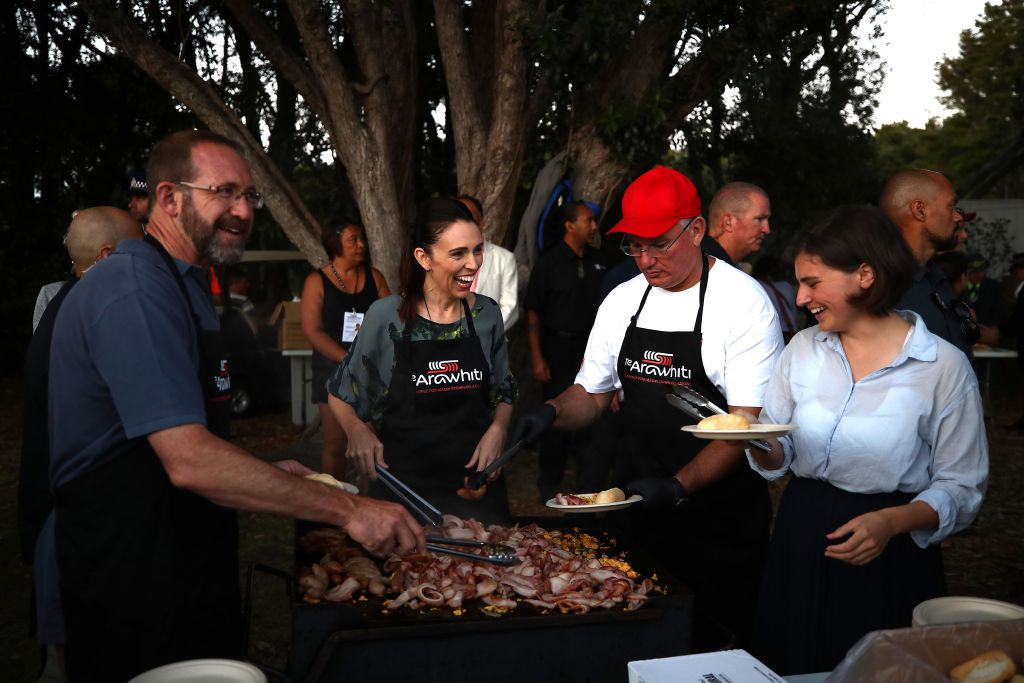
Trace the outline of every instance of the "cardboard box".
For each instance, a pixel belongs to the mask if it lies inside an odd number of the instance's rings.
[[[868,634],[852,647],[844,659],[828,679],[829,683],[851,683],[865,681],[876,683],[949,683],[948,672],[957,665],[989,650],[1004,650],[1015,662],[1020,672],[1024,665],[1024,619],[1008,621],[967,623],[877,631]]]
[[[711,682],[756,683],[784,683],[784,679],[772,671],[764,664],[742,649],[737,649],[708,653],[628,662],[627,669],[629,683],[707,683]]]
[[[278,328],[278,347],[283,350],[307,350],[312,348],[310,343],[301,330],[301,316],[300,303],[288,301],[277,304],[270,317],[270,323]]]

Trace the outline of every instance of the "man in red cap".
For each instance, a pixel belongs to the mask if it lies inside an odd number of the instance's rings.
[[[616,464],[616,478],[644,500],[628,509],[626,534],[694,591],[697,613],[710,614],[734,633],[740,646],[747,641],[767,543],[771,508],[765,485],[747,466],[742,442],[700,441],[680,429],[688,420],[664,400],[672,385],[684,383],[731,412],[759,413],[765,388],[784,343],[775,310],[761,287],[752,278],[700,251],[706,228],[699,197],[691,181],[675,170],[657,166],[631,183],[622,201],[623,218],[609,233],[623,233],[622,249],[635,260],[642,273],[613,290],[600,306],[575,385],[519,420],[509,440],[534,440],[550,427],[575,431],[595,422],[619,391],[627,446]]]

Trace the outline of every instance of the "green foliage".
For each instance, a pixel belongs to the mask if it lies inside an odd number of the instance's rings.
[[[773,237],[766,248],[779,252],[818,211],[837,204],[875,201],[881,182],[868,124],[882,76],[873,54],[858,47],[852,31],[862,22],[871,20],[885,9],[883,2],[834,2],[796,3],[777,7],[760,23],[748,12],[743,21],[757,23],[752,35],[771,35],[770,44],[761,52],[750,52],[749,61],[720,91],[720,95],[692,113],[683,126],[688,172],[698,177],[708,200],[718,186],[732,180],[743,180],[763,186],[771,196]]]
[[[948,93],[941,101],[955,111],[947,119],[930,121],[924,129],[912,129],[904,124],[900,127],[882,127],[876,137],[876,146],[886,172],[908,167],[921,167],[939,169],[969,196],[1021,196],[1024,192],[1024,173],[1020,161],[1009,160],[995,178],[979,179],[978,172],[1000,158],[1013,143],[1024,140],[1024,53],[1021,48],[1024,31],[1024,0],[1004,0],[1000,4],[988,3],[973,28],[960,33],[959,55],[945,59],[937,65],[938,83]]]
[[[632,102],[623,98],[613,98],[603,110],[596,114],[594,120],[603,141],[611,150],[614,157],[622,161],[639,165],[648,165],[656,161],[664,153],[665,147],[666,106],[657,92],[638,103]]]
[[[906,122],[881,125],[874,135],[874,145],[878,160],[878,171],[883,178],[887,178],[897,171],[908,168],[945,169],[946,165],[941,150],[946,135],[943,123],[938,120],[932,120],[922,129],[913,128]],[[952,180],[956,181],[956,176],[952,174]]]
[[[1024,34],[1024,0],[1004,0],[1001,4],[989,3],[973,29],[961,32],[958,57],[944,59],[937,68],[939,85],[950,93],[942,101],[956,112],[943,123],[945,135],[943,151],[951,173],[961,179],[969,176],[1004,150],[1008,144],[1024,137],[1024,53],[1021,48]],[[1024,191],[1024,175],[1018,162],[1016,175],[994,188],[979,187],[973,194],[978,196],[988,190],[997,195],[1008,194],[1008,186],[1012,183],[1016,192]]]
[[[993,128],[1002,127],[1004,132],[1018,132],[1024,117],[1024,53],[1021,49],[1024,32],[1024,0],[1002,0],[1002,2],[986,4],[982,17],[975,23],[975,29],[961,32],[959,46],[960,53],[957,57],[944,59],[938,66],[938,83],[949,95],[943,98],[944,104]]]
[[[96,54],[85,47],[92,38],[82,19],[68,4],[20,1],[4,4],[0,21],[0,38],[6,67],[0,77],[0,86],[5,94],[4,135],[0,137],[0,204],[5,208],[0,216],[0,287],[5,292],[0,314],[7,323],[7,332],[0,341],[1,370],[8,371],[21,367],[24,349],[31,331],[31,312],[37,292],[44,283],[65,279],[70,265],[61,241],[74,209],[104,204],[127,205],[127,170],[143,167],[153,141],[171,131],[195,125],[195,119],[176,105],[171,97],[123,57]]]

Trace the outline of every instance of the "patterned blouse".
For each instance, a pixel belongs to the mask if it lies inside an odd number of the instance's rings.
[[[361,419],[379,427],[396,360],[396,350],[405,325],[399,317],[400,295],[393,295],[374,302],[367,312],[348,354],[341,362],[326,384],[329,392],[352,406]],[[517,398],[518,386],[509,366],[508,351],[500,309],[492,299],[478,294],[471,310],[476,332],[489,364],[491,375],[490,401],[492,409],[500,402],[513,404]],[[411,341],[459,339],[468,336],[469,332],[462,320],[442,325],[417,316],[412,326]]]

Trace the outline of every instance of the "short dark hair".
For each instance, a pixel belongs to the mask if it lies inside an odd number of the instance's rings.
[[[146,170],[149,199],[155,206],[156,198],[155,194],[157,185],[163,182],[192,181],[198,173],[192,162],[192,150],[197,144],[206,143],[228,147],[244,158],[245,154],[241,145],[219,134],[206,130],[187,130],[173,133],[157,143],[151,151]]]
[[[447,198],[432,198],[419,203],[416,219],[409,236],[400,266],[400,275],[403,299],[400,306],[400,318],[404,321],[410,320],[415,313],[416,304],[423,299],[423,289],[425,278],[425,272],[415,257],[415,248],[421,248],[428,252],[449,226],[458,221],[475,222],[468,209],[458,200]]]
[[[850,304],[877,316],[884,316],[892,310],[913,281],[918,265],[899,228],[877,207],[866,205],[847,205],[831,210],[798,239],[794,253],[816,256],[827,266],[848,273],[854,272],[864,263],[874,270],[875,280],[872,286],[850,299]]]
[[[578,217],[578,208],[587,206],[586,202],[579,200],[572,202],[568,202],[562,205],[559,209],[560,227],[564,229],[564,224],[567,222],[575,222]]]
[[[321,228],[321,243],[329,258],[333,258],[343,253],[343,249],[341,239],[341,235],[350,225],[362,234],[364,230],[357,222],[344,218],[324,224]]]

